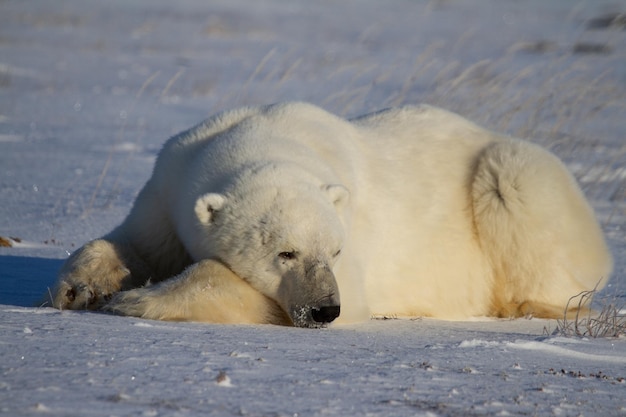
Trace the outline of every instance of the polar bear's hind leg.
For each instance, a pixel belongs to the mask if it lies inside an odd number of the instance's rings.
[[[544,317],[561,317],[570,298],[581,292],[604,287],[612,268],[612,260],[593,212],[573,177],[555,156],[533,144],[511,139],[506,139],[488,146],[477,159],[471,191],[475,231],[483,251],[492,263],[494,276],[491,314],[499,317],[529,315]]]

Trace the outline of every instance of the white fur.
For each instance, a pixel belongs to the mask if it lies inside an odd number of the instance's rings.
[[[611,257],[593,213],[575,181],[556,157],[532,144],[490,132],[450,112],[427,106],[393,109],[346,121],[309,104],[295,103],[245,109],[223,113],[171,139],[161,152],[152,177],[142,191],[125,223],[102,239],[116,247],[123,264],[141,264],[141,269],[128,265],[134,281],[162,281],[178,274],[191,263],[213,258],[226,265],[253,288],[286,310],[308,298],[325,297],[333,303],[339,300],[332,276],[333,272],[341,299],[341,322],[363,320],[373,314],[434,317],[456,319],[478,316],[560,315],[570,297],[606,283],[612,268]],[[86,284],[77,269],[87,262],[87,255],[71,257],[61,275],[56,305],[74,308],[60,292]],[[142,315],[126,311],[118,296],[115,309],[127,314]],[[174,291],[195,291],[192,284],[177,287]],[[298,253],[296,259],[285,259],[284,252]],[[308,284],[305,275],[315,276],[316,285]],[[208,314],[203,320],[223,321]]]
[[[214,261],[204,260],[193,265],[186,269],[175,279],[171,279],[152,285],[116,293],[112,301],[105,306],[105,310],[155,320],[217,322],[227,324],[263,324],[267,323],[285,325],[290,325],[291,322],[284,311],[274,302],[255,290],[244,281],[222,265]]]

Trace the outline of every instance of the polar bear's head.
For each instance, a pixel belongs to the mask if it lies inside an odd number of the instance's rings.
[[[348,198],[348,190],[340,185],[329,185],[315,186],[305,183],[277,185],[249,188],[242,192],[222,194],[210,193],[202,196],[196,201],[195,211],[202,229],[204,256],[220,260],[257,290],[277,302],[288,314],[295,325],[301,327],[318,327],[333,321],[340,314],[340,300],[338,286],[332,270],[339,257],[344,243],[344,229],[339,213]]]

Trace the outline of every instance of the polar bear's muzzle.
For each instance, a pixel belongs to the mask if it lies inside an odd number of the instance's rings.
[[[338,287],[333,272],[327,264],[321,263],[310,263],[304,270],[290,272],[283,279],[283,290],[285,307],[295,327],[322,327],[330,323],[340,315],[340,303]]]
[[[340,305],[316,306],[305,305],[303,306],[296,305],[291,308],[290,316],[295,327],[305,327],[314,328],[323,327],[327,325],[337,318],[340,314]]]

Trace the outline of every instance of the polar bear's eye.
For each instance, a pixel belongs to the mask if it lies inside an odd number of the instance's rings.
[[[340,255],[341,253],[341,249],[340,249],[332,256],[335,257],[336,257]]]
[[[296,253],[293,251],[288,251],[286,252],[282,252],[278,254],[279,257],[285,260],[292,260],[296,258]]]

